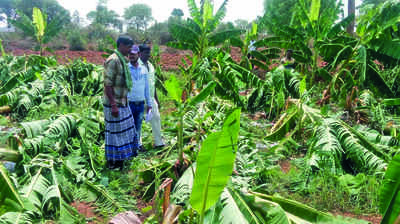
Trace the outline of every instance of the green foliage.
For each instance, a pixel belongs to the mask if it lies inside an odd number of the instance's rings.
[[[182,102],[182,90],[178,81],[174,75],[169,76],[171,77],[165,82],[166,91],[167,90],[170,97],[177,102],[180,103]]]
[[[253,192],[251,193],[244,193],[233,189],[227,188],[223,193],[220,200],[214,208],[208,214],[205,221],[207,223],[289,223],[318,223],[322,222],[331,223],[368,223],[365,221],[359,221],[352,219],[346,219],[334,216],[330,214],[321,212],[301,203],[283,198],[278,196],[272,196]]]
[[[4,165],[0,164],[0,187],[0,201],[2,202],[0,208],[0,216],[7,212],[15,212],[20,211],[23,207],[23,203],[14,185],[14,184],[8,176],[8,174],[6,170],[3,166]]]
[[[68,39],[69,49],[73,51],[82,51],[87,49],[87,43],[85,39],[82,35],[82,33],[77,30],[75,30],[70,33],[69,32]]]
[[[264,0],[264,15],[262,19],[261,18],[261,22],[262,24],[265,20],[269,24],[274,24],[274,26],[278,27],[285,26],[289,26],[291,22],[294,9],[297,2],[297,0],[280,1],[278,0]],[[271,31],[274,29],[271,27],[267,28]]]
[[[209,46],[215,46],[222,43],[226,40],[239,35],[243,32],[237,29],[221,31],[217,33],[214,32],[219,24],[220,24],[226,13],[226,6],[229,0],[225,0],[215,14],[213,14],[213,5],[209,0],[201,1],[199,8],[193,0],[188,0],[191,18],[187,19],[186,23],[176,22],[169,23],[169,29],[172,36],[176,41],[170,42],[170,46],[180,49],[187,49],[191,51],[200,58],[204,56]]]
[[[180,18],[184,16],[184,14],[182,10],[178,8],[174,8],[172,12],[171,11],[171,16],[179,17]]]
[[[396,155],[390,163],[388,168],[386,172],[383,184],[381,188],[380,197],[380,211],[383,215],[382,224],[390,223],[395,223],[399,221],[400,208],[398,203],[400,195],[399,196],[400,182],[399,177],[400,155]]]
[[[134,4],[124,10],[124,17],[127,22],[129,26],[133,26],[136,27],[137,32],[138,31],[142,29],[146,30],[149,22],[153,19],[152,16],[152,11],[151,7],[145,4]]]
[[[191,204],[195,210],[199,211],[201,216],[200,223],[202,222],[204,212],[210,208],[218,199],[228,181],[233,169],[233,165],[237,148],[238,134],[240,126],[240,110],[237,109],[229,115],[224,123],[221,131],[209,135],[204,141],[202,145],[202,148],[198,156],[195,177],[192,192],[190,200]]]
[[[49,24],[47,21],[47,14],[40,12],[42,11],[34,6],[31,20],[26,14],[19,12],[20,18],[12,21],[12,24],[21,30],[26,34],[36,38],[39,45],[41,56],[43,53],[43,44],[46,44],[60,32],[62,28],[62,22],[65,18],[61,17],[57,17],[52,19]]]
[[[0,2],[0,12],[1,14],[5,14],[5,16],[0,16],[0,21],[6,21],[9,26],[8,19],[11,19],[16,14],[15,7],[15,0],[5,0]]]
[[[96,7],[96,11],[92,11],[87,14],[87,18],[92,22],[91,25],[95,25],[96,24],[101,25],[108,28],[112,28],[119,29],[122,33],[122,22],[119,18],[119,15],[113,10],[109,10],[107,7],[106,2],[102,1],[99,1]]]
[[[31,14],[34,7],[38,8],[43,12],[48,15],[46,23],[51,24],[53,19],[57,20],[61,19],[59,26],[59,27],[63,27],[67,24],[70,23],[71,18],[68,10],[64,8],[55,0],[15,0],[13,6],[18,10],[22,12],[23,14],[28,15],[28,16],[31,20],[32,18]]]
[[[0,39],[0,52],[1,52],[3,57],[7,56],[6,55],[5,51],[4,50],[1,38]]]
[[[384,3],[373,9],[372,8],[365,14],[361,15],[359,23],[357,27],[357,33],[360,37],[362,43],[366,45],[375,51],[385,54],[396,59],[400,59],[400,55],[398,54],[398,50],[400,46],[397,40],[399,38],[392,34],[393,28],[398,25],[400,8],[400,3],[393,1],[388,1]]]

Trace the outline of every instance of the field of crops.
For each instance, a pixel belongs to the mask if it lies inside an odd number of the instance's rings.
[[[308,223],[367,223],[400,224],[400,116],[400,66],[399,39],[400,3],[389,0],[359,17],[356,34],[352,35],[345,30],[354,17],[347,17],[337,22],[339,11],[333,7],[321,10],[326,2],[314,0],[302,5],[295,11],[298,21],[290,26],[277,27],[272,24],[264,24],[274,31],[274,35],[259,35],[259,26],[255,23],[247,30],[214,31],[225,14],[225,3],[214,13],[212,1],[205,0],[198,6],[189,0],[191,15],[186,23],[171,24],[169,28],[174,40],[168,45],[174,49],[153,45],[151,60],[155,66],[157,74],[156,85],[161,104],[162,131],[166,147],[154,149],[150,125],[144,121],[143,144],[146,150],[128,162],[122,170],[106,169],[104,137],[105,131],[102,97],[103,93],[103,56],[104,52],[82,52],[58,51],[47,55],[38,34],[39,52],[16,50],[7,54],[0,46],[0,223],[124,223],[120,219],[129,217],[131,223],[231,223],[235,224],[254,223],[293,224]],[[290,66],[279,60],[287,49],[293,49],[294,65]],[[33,26],[45,18],[36,7]],[[250,40],[257,40],[254,44],[256,50],[250,51]]]

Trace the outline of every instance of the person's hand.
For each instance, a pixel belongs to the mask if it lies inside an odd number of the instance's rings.
[[[111,109],[111,113],[113,117],[118,117],[119,115],[119,110],[116,104],[113,104]]]

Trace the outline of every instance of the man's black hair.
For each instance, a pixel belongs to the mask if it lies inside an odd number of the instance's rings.
[[[118,37],[117,42],[117,47],[119,47],[121,43],[128,46],[131,45],[135,44],[134,43],[131,37],[130,37],[126,35],[122,35]]]
[[[141,45],[139,47],[140,52],[148,51],[152,51],[151,50],[150,46],[149,46],[145,44]]]

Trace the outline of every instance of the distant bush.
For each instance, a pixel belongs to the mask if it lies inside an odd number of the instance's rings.
[[[68,36],[69,49],[73,51],[82,51],[87,49],[87,42],[84,36],[82,36],[80,32],[77,30],[73,30]]]

